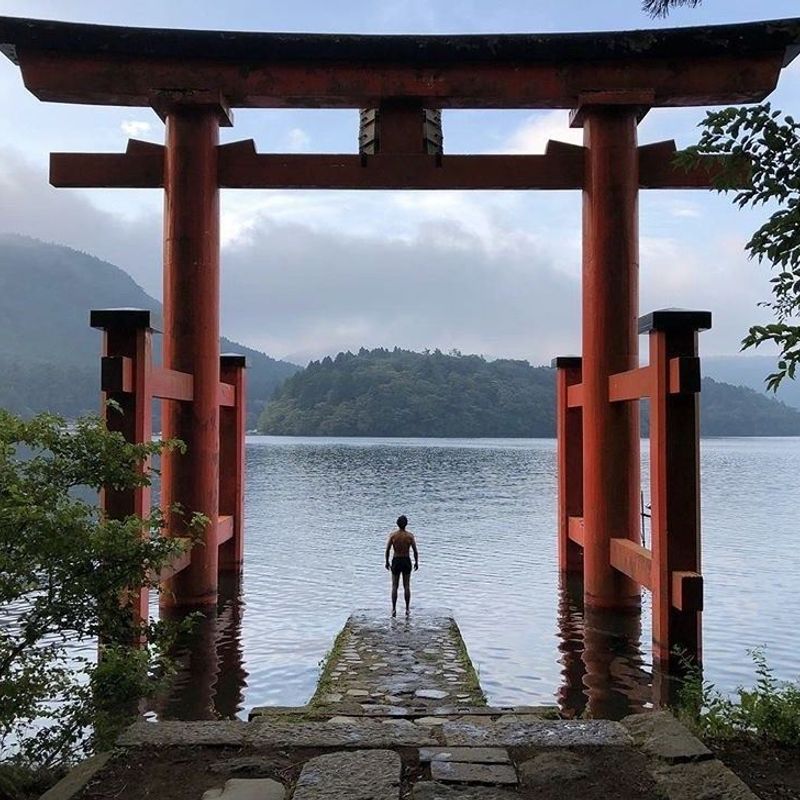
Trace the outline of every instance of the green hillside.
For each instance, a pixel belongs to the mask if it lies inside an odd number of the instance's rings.
[[[274,400],[268,404],[258,423],[260,432],[281,435],[481,437],[550,437],[555,435],[555,373],[550,368],[529,366],[528,362],[507,360],[487,361],[478,356],[379,349],[369,351],[362,349],[357,355],[345,353],[313,363],[286,381]],[[800,412],[750,389],[704,379],[701,407],[701,430],[705,436],[800,435]],[[644,408],[643,430],[647,430],[647,414]]]
[[[150,309],[159,320],[162,307],[119,268],[85,253],[17,235],[0,235],[0,369],[4,378],[0,382],[0,405],[16,413],[27,414],[48,410],[70,417],[98,409],[100,333],[88,327],[89,309],[108,307],[137,307]],[[299,368],[295,365],[273,359],[260,352],[223,338],[221,342],[222,352],[244,353],[248,359],[248,411],[253,423],[277,387]],[[157,358],[161,338],[156,336],[154,340]]]

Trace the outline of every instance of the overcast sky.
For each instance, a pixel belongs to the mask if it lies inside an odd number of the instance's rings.
[[[501,193],[497,192],[281,192],[223,191],[222,326],[226,336],[295,362],[364,346],[436,347],[547,362],[555,354],[579,352],[580,196],[578,192]],[[706,0],[701,10],[674,12],[668,23],[650,20],[641,12],[639,0],[536,0],[465,0],[277,1],[249,0],[140,0],[135,4],[101,0],[0,0],[0,14],[116,24],[239,30],[398,33],[579,31],[732,22],[799,15],[798,0]],[[43,104],[24,91],[17,67],[0,57],[0,232],[20,232],[85,250],[121,266],[152,295],[161,297],[161,198],[159,190],[58,190],[48,187],[46,172],[49,151],[123,151],[128,135],[163,142],[163,125],[151,110]],[[763,215],[735,210],[727,198],[708,192],[659,191],[641,193],[641,311],[672,305],[712,310],[715,329],[702,336],[702,354],[733,354],[748,325],[765,317],[755,304],[769,296],[768,270],[747,261],[742,246]],[[357,111],[239,110],[234,129],[223,129],[223,141],[254,137],[260,152],[357,152]],[[566,111],[444,112],[445,152],[541,152],[548,137],[579,142],[580,132],[568,129]],[[652,110],[640,127],[640,143],[675,138],[680,147],[693,143],[704,109]],[[772,102],[796,113],[800,96],[800,60],[785,70]]]

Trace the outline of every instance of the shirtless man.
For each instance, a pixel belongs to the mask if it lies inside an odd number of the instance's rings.
[[[410,581],[412,566],[408,551],[413,550],[414,558],[413,570],[418,570],[418,553],[415,539],[413,534],[405,529],[408,521],[406,515],[401,515],[397,520],[398,529],[390,534],[385,553],[385,568],[392,572],[392,617],[396,617],[396,608],[399,579],[402,573],[403,580],[406,610],[406,615],[409,615],[411,593],[410,588]],[[390,566],[389,556],[393,547],[394,555]]]

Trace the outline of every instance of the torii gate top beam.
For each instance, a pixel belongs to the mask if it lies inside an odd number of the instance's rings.
[[[792,60],[800,48],[800,18],[731,25],[599,33],[468,35],[358,35],[265,33],[132,28],[0,17],[0,50],[20,66],[27,88],[40,100],[122,106],[152,106],[165,92],[212,100],[221,94],[231,107],[373,107],[385,98],[409,98],[429,108],[576,108],[580,96],[593,92],[647,93],[650,106],[699,106],[760,101],[774,89],[781,68]]]

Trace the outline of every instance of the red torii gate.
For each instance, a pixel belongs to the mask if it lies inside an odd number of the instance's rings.
[[[236,542],[226,566],[237,569],[241,559],[243,380],[239,361],[221,376],[219,346],[219,188],[418,189],[580,189],[583,193],[583,358],[557,359],[559,412],[559,547],[561,571],[583,571],[586,605],[611,609],[638,608],[640,585],[654,593],[654,660],[668,667],[675,644],[699,657],[702,580],[700,576],[697,404],[699,385],[696,332],[710,326],[709,313],[658,311],[638,321],[638,191],[643,188],[708,188],[716,164],[685,171],[673,166],[674,142],[637,146],[637,123],[650,107],[756,103],[772,92],[781,69],[796,55],[800,41],[800,20],[647,31],[542,35],[376,36],[247,33],[125,28],[0,17],[0,48],[20,68],[27,88],[43,101],[153,107],[166,123],[166,145],[130,141],[125,154],[52,154],[51,181],[54,186],[164,188],[165,194],[164,305],[164,368],[150,368],[146,354],[149,319],[98,313],[92,323],[106,329],[106,389],[125,397],[139,396],[125,425],[128,436],[145,437],[151,397],[167,399],[163,433],[186,440],[189,455],[166,457],[162,480],[165,503],[177,502],[210,518],[204,544],[174,568],[169,602],[182,606],[216,601],[219,542]],[[551,142],[544,155],[446,155],[428,152],[425,110],[450,108],[572,108],[571,124],[584,130],[583,147]],[[252,140],[219,146],[219,126],[232,124],[232,107],[377,108],[374,154],[352,155],[258,154]],[[651,398],[652,552],[639,545],[639,398]],[[110,512],[121,513],[145,506],[142,498],[106,502]],[[650,365],[639,368],[638,333],[650,333]],[[220,407],[240,409],[220,437]],[[228,465],[220,484],[220,443]]]

